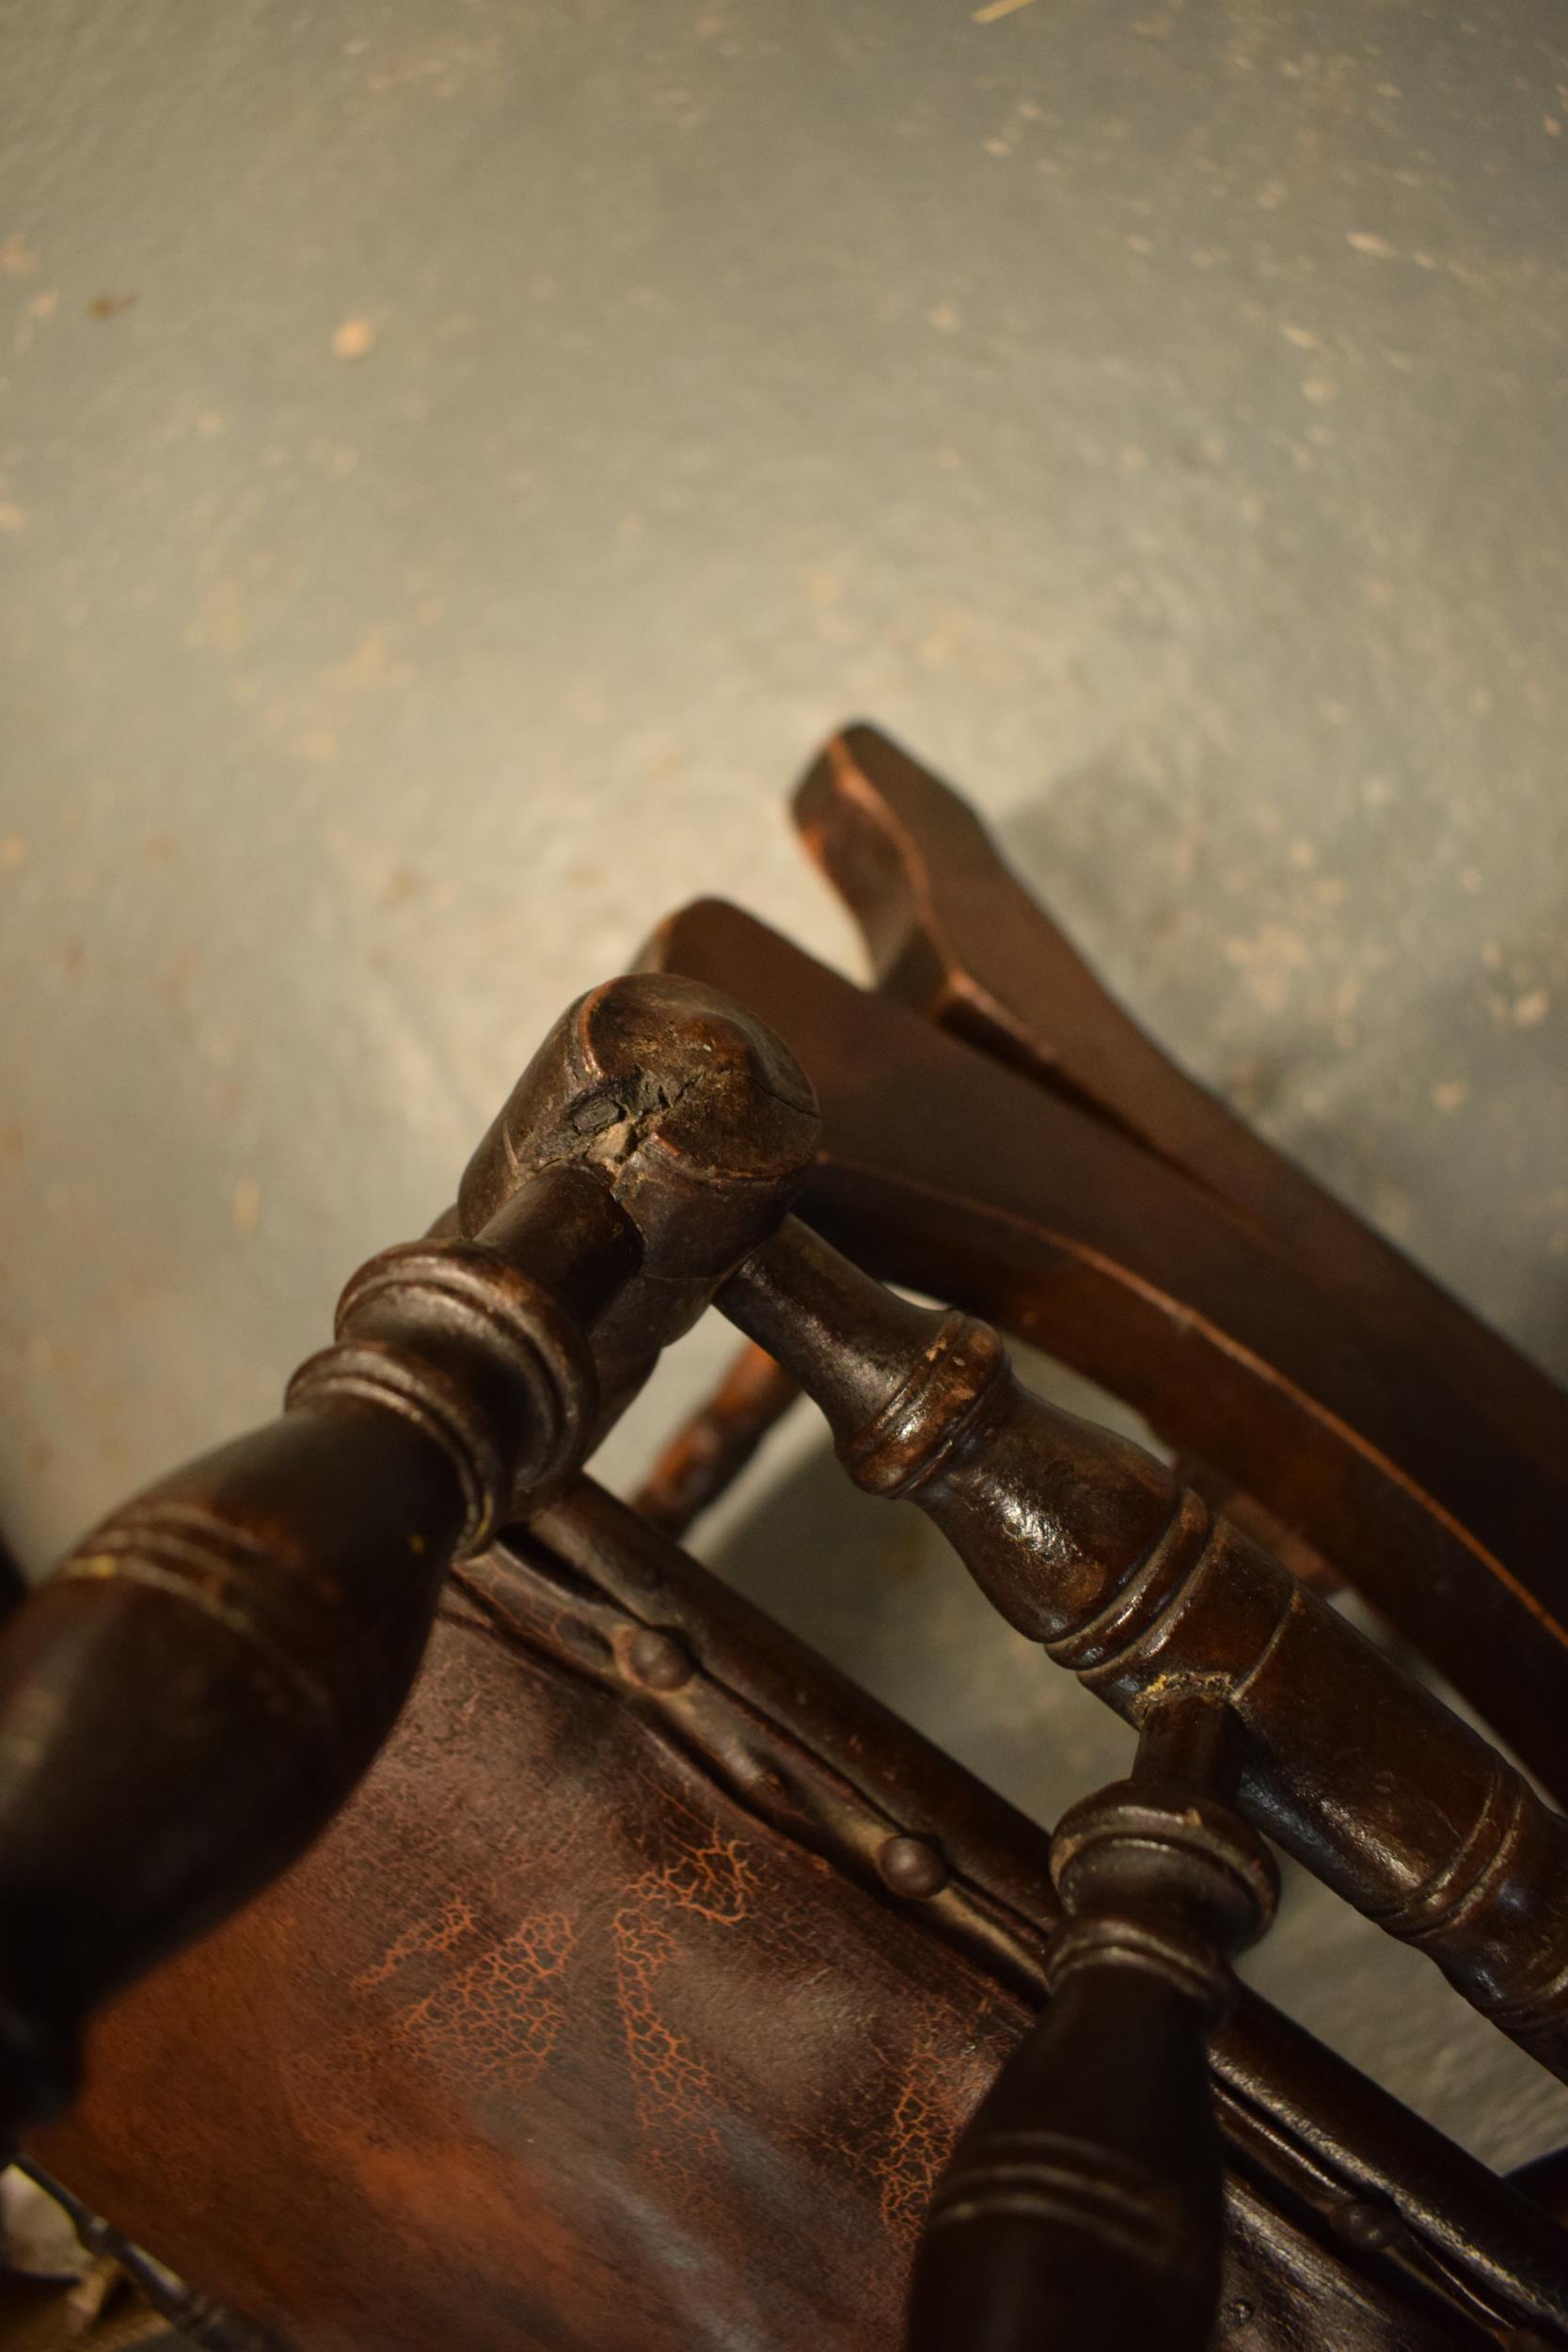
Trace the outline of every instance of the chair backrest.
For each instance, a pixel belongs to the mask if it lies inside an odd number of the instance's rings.
[[[664,928],[650,970],[591,993],[546,1040],[430,1237],[373,1259],[342,1295],[335,1344],[298,1372],[278,1422],[166,1480],[97,1529],[0,1639],[0,2110],[81,2194],[281,2342],[335,2352],[423,2346],[886,2345],[908,2306],[912,2352],[1021,2352],[1041,2335],[1100,2346],[1430,2345],[1568,2339],[1568,2244],[1551,2218],[1233,1984],[1228,1963],[1273,1909],[1266,1831],[1559,2075],[1568,2078],[1568,1828],[1521,1772],[1244,1532],[1276,1532],[1313,1578],[1357,1581],[1551,1787],[1568,1783],[1562,1504],[1568,1503],[1568,1399],[1151,1055],[935,780],[862,729],[836,743],[802,795],[807,831],[866,926],[888,993],[861,993],[732,910],[697,908]],[[1004,1616],[1139,1726],[1134,1775],[1073,1809],[1053,1842],[700,1570],[659,1531],[713,1491],[798,1386],[820,1406],[855,1482],[925,1509]],[[649,1366],[711,1300],[760,1348],[631,1512],[576,1475]],[[1192,1474],[1030,1398],[980,1311],[1054,1348],[1147,1411]],[[920,1309],[874,1275],[958,1303]]]

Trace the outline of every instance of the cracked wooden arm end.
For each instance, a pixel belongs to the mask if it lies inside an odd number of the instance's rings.
[[[280,1419],[177,1472],[115,1514],[69,1556],[0,1636],[0,2131],[8,2136],[57,2110],[71,2094],[84,2020],[103,2000],[231,1911],[289,1866],[338,1811],[390,1731],[418,1670],[445,1569],[568,1477],[663,1344],[688,1327],[723,1277],[782,1215],[812,1159],[817,1128],[812,1089],[772,1036],[711,989],[647,974],[609,983],[575,1006],[546,1041],[475,1157],[440,1236],[382,1253],[352,1279],[338,1309],[335,1343],[294,1375]]]

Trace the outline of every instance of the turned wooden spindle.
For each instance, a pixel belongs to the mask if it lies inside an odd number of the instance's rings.
[[[1067,1917],[1050,1954],[1050,2002],[1042,2019],[1007,2062],[956,2149],[932,2198],[911,2285],[910,2352],[1033,2352],[1039,2344],[1095,2345],[1098,2352],[1199,2352],[1209,2338],[1220,2278],[1223,2161],[1207,2063],[1207,2033],[1234,1991],[1229,1961],[1269,1925],[1277,1901],[1277,1874],[1266,1847],[1232,1805],[1240,1758],[1236,1722],[1222,1700],[1203,1686],[1176,1689],[1148,1708],[1132,1777],[1076,1804],[1053,1839],[1052,1871]]]
[[[828,1417],[843,1464],[867,1492],[915,1502],[945,1534],[981,1587],[1006,1618],[1132,1721],[1173,1680],[1202,1680],[1223,1694],[1245,1734],[1240,1800],[1253,1820],[1386,1931],[1425,1950],[1464,1996],[1553,2073],[1568,2080],[1568,1824],[1477,1734],[1139,1447],[1048,1406],[1018,1384],[995,1331],[962,1313],[923,1310],[889,1293],[793,1217],[754,1252],[719,1296],[724,1313],[798,1378]]]
[[[798,1384],[759,1347],[745,1345],[729,1367],[710,1398],[689,1418],[662,1451],[632,1500],[638,1514],[668,1535],[683,1537],[696,1518],[722,1496],[749,1464],[768,1434],[800,1395]]]
[[[0,1637],[0,2134],[50,2115],[70,2096],[83,2020],[103,1999],[245,1899],[297,1857],[342,1804],[389,1732],[418,1670],[445,1568],[567,1478],[638,1375],[789,1202],[816,1147],[811,1089],[777,1041],[714,992],[660,975],[614,981],[580,1002],[547,1038],[471,1167],[446,1231],[370,1261],[342,1294],[334,1344],[296,1373],[278,1421],[179,1471],[111,1517],[69,1557]]]

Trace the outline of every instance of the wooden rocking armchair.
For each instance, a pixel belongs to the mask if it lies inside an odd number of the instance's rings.
[[[1559,2171],[1500,2179],[1232,1979],[1230,1961],[1271,1919],[1276,1844],[1442,1973],[1543,2067],[1568,2080],[1568,1827],[1548,1800],[1568,1788],[1568,1397],[1164,1059],[1013,880],[965,804],[871,729],[832,742],[797,802],[805,837],[865,931],[876,986],[859,990],[736,909],[701,903],[665,924],[640,969],[575,1005],[531,1061],[433,1233],[362,1268],[276,1423],[176,1474],[100,1526],[14,1617],[0,1643],[0,2097],[13,2138],[207,2297],[211,2340],[321,2352],[936,2352],[1568,2344],[1568,2242],[1551,2210]],[[1003,1615],[1138,1727],[1132,1777],[1084,1798],[1049,1837],[691,1560],[676,1540],[802,1389],[861,1488],[919,1504]],[[658,1355],[711,1304],[749,1343],[731,1378],[628,1507],[580,1470]],[[997,1332],[1041,1345],[1138,1408],[1178,1467],[1028,1395]],[[1354,1586],[1507,1744],[1512,1762],[1329,1605],[1325,1581]]]

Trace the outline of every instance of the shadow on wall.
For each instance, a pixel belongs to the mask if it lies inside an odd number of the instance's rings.
[[[1568,1019],[1568,866],[1544,850],[1529,879],[1486,872],[1472,833],[1410,838],[1409,813],[1374,777],[1353,792],[1326,784],[1321,811],[1293,810],[1289,828],[1274,800],[1240,771],[1236,753],[1213,741],[1156,747],[1138,736],[1064,776],[999,828],[1006,856],[1142,1026],[1178,1061],[1560,1380],[1568,1379],[1568,1053],[1548,1050],[1550,1025]]]
[[[1130,1727],[1003,1622],[913,1505],[883,1503],[854,1489],[826,1443],[799,1418],[777,1433],[729,1507],[721,1505],[699,1548],[720,1574],[1033,1819],[1049,1828],[1077,1799],[1127,1772],[1134,1746]],[[1301,2024],[1488,2164],[1506,2169],[1547,2152],[1568,2137],[1568,2099],[1560,2086],[1457,1996],[1418,1951],[1393,1941],[1287,1859],[1281,1912],[1268,1937],[1241,1963],[1243,1977]],[[1130,1423],[1106,1399],[1099,1415],[1077,1379],[1037,1357],[1021,1367],[1027,1380],[1070,1410]],[[781,1464],[782,1449],[805,1435],[808,1447]]]

